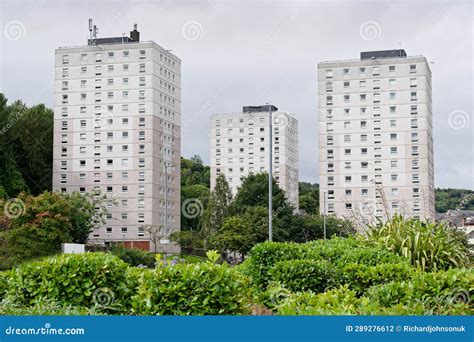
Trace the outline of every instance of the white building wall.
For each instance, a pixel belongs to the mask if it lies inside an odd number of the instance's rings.
[[[386,211],[392,213],[399,212],[406,215],[434,219],[434,193],[431,79],[431,72],[425,57],[396,57],[361,60],[322,62],[318,66],[319,137],[320,149],[320,209],[324,210],[323,197],[326,193],[326,212],[342,217],[351,218],[361,223],[374,222],[375,217],[386,218]]]
[[[211,118],[211,188],[215,187],[215,181],[219,173],[225,174],[234,195],[241,184],[243,178],[252,173],[269,172],[269,123],[268,112],[254,112],[248,113],[215,114]],[[286,112],[276,112],[272,114],[274,119],[273,128],[273,174],[279,185],[285,192],[291,204],[298,210],[298,122],[293,116]]]
[[[91,233],[90,240],[98,242],[122,241],[144,247],[150,238],[143,228],[149,224],[162,229],[165,225],[164,208],[164,164],[169,165],[168,227],[170,231],[180,230],[180,179],[181,65],[180,59],[153,42],[132,43],[58,48],[55,53],[55,99],[53,187],[55,191],[105,194],[111,200],[108,209],[110,213],[105,224]]]

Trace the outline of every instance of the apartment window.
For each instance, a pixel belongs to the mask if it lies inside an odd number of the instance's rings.
[[[368,175],[361,175],[361,182],[368,182]]]
[[[333,97],[331,96],[326,96],[326,105],[333,105]]]
[[[331,69],[327,69],[329,70],[326,70],[326,78],[329,79],[333,77],[333,71]]]
[[[361,136],[360,134],[360,138],[361,142],[366,142],[367,140],[367,135],[366,134],[362,134]]]
[[[360,101],[366,101],[367,97],[367,95],[365,94],[360,94]]]
[[[344,149],[345,155],[351,155],[351,149]]]
[[[343,98],[344,98],[344,102],[350,102],[350,95],[349,94],[345,94]]]
[[[396,106],[391,106],[390,105],[389,110],[391,114],[396,113]]]
[[[389,66],[389,72],[395,72],[395,66]]]
[[[415,78],[411,78],[410,81],[410,88],[416,88],[417,86],[417,79]]]
[[[123,139],[127,139],[129,135],[128,132],[129,131],[123,131],[122,133],[122,137]]]
[[[416,115],[418,113],[417,106],[418,105],[411,105],[410,107],[410,111],[411,115]]]
[[[350,86],[350,82],[349,81],[345,81],[344,83],[343,81],[343,87],[345,88],[349,88]]]
[[[396,98],[396,93],[394,92],[390,92],[389,95],[390,100],[395,100]]]
[[[378,67],[373,67],[372,72],[373,76],[379,76],[380,74],[380,68]]]
[[[411,155],[414,156],[418,156],[419,154],[419,150],[418,146],[412,146],[412,151]]]
[[[398,179],[398,174],[391,174],[391,180],[393,181],[397,181]]]
[[[417,119],[411,119],[411,128],[418,128],[418,124]]]
[[[366,69],[365,67],[361,67],[360,66],[359,71],[360,76],[365,76],[366,74]]]
[[[392,188],[391,191],[391,195],[394,196],[398,196],[399,192],[399,189],[397,188]]]
[[[417,101],[417,93],[416,91],[414,92],[410,92],[410,100],[413,101]]]
[[[390,133],[390,140],[397,140],[397,133]]]
[[[122,179],[123,180],[127,180],[129,177],[128,178],[129,174],[129,173],[125,171],[121,173]]]
[[[129,64],[123,64],[123,71],[128,71],[129,69]]]
[[[127,234],[128,230],[128,228],[126,227],[121,227],[121,232],[123,235]]]
[[[367,126],[367,121],[360,121],[360,128],[366,128]]]
[[[368,153],[368,149],[366,148],[361,148],[361,155],[367,155]]]
[[[392,119],[388,122],[390,122],[390,127],[396,127],[397,125],[397,121],[394,119]]]
[[[393,156],[393,154],[397,154],[397,147],[390,147],[390,152]]]
[[[347,121],[345,122],[344,123],[344,129],[349,129],[350,127],[350,123],[351,122]]]
[[[395,87],[396,85],[396,79],[389,79],[389,86],[391,87]]]
[[[398,209],[399,207],[399,203],[394,201],[393,203],[392,201],[392,209]]]
[[[414,142],[418,142],[418,133],[416,132],[412,132],[411,135],[411,141]]]
[[[412,183],[416,184],[419,183],[419,174],[412,174]]]
[[[396,160],[391,160],[390,162],[391,168],[396,168],[398,165],[398,161]]]
[[[113,159],[107,159],[107,165],[109,166],[113,165]]]
[[[411,66],[410,64],[410,73],[416,73],[417,69],[417,68],[416,64],[412,64]]]
[[[351,135],[344,135],[344,142],[351,142]]]
[[[359,81],[359,87],[362,88],[366,88],[367,84],[367,81],[363,80]]]
[[[123,51],[123,56],[124,58],[128,58],[129,56],[129,51]]]
[[[368,168],[368,162],[361,162],[361,168],[364,169]]]
[[[368,189],[366,188],[362,188],[361,191],[361,195],[364,196],[368,196]]]

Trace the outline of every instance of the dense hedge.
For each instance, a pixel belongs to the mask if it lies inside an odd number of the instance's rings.
[[[96,305],[108,306],[112,304],[119,308],[125,304],[129,283],[127,276],[128,265],[116,257],[108,254],[98,253],[89,253],[85,254],[68,254],[52,257],[39,261],[26,263],[10,271],[10,278],[5,296],[17,304],[27,306],[31,305],[39,298],[45,298],[68,305],[90,307]]]
[[[173,266],[159,266],[153,271],[146,274],[138,287],[137,294],[132,297],[132,313],[143,315],[207,315],[240,314],[249,313],[248,282],[240,273],[226,265],[220,265],[207,262],[196,264],[180,264]]]
[[[153,268],[155,264],[155,254],[153,253],[137,249],[131,249],[118,246],[111,249],[111,253],[119,258],[128,264],[132,266],[145,266],[151,268]]]
[[[403,263],[384,263],[373,266],[355,263],[351,263],[345,266],[341,270],[342,273],[339,280],[339,284],[347,284],[351,289],[355,290],[358,295],[364,294],[369,287],[379,284],[384,284],[393,281],[409,280],[414,275],[414,268],[405,262]]]
[[[275,266],[270,269],[269,274],[272,279],[283,284],[288,289],[292,291],[306,291],[323,292],[327,289],[334,286],[337,278],[335,269],[330,262],[323,260],[315,260],[302,259],[298,260],[278,261]]]
[[[474,293],[474,270],[470,269],[453,269],[446,271],[441,271],[433,273],[416,272],[410,280],[411,281],[394,282],[373,287],[368,290],[368,296],[385,308],[399,304],[406,305],[412,303],[422,303],[434,308],[435,312],[431,312],[436,315],[436,310],[439,305],[467,303],[473,305],[471,300]],[[471,307],[471,314],[474,314]]]
[[[2,300],[4,296],[7,289],[7,281],[9,277],[9,272],[7,271],[3,271],[5,272],[0,272],[0,301]]]
[[[240,314],[249,313],[250,301],[249,280],[239,272],[226,265],[220,265],[207,262],[171,265],[160,262],[155,270],[131,267],[114,255],[101,253],[80,254],[55,256],[39,261],[26,263],[8,272],[0,273],[0,301],[5,294],[0,307],[0,314],[7,315],[38,314],[42,315],[81,314],[101,314],[105,313],[149,315],[153,314],[186,315],[199,315]]]
[[[369,289],[364,296],[359,297],[356,291],[350,289],[348,285],[319,294],[311,292],[299,292],[288,295],[276,308],[277,313],[283,315],[413,315],[457,315],[474,314],[470,296],[473,292],[474,274],[473,270],[452,270],[434,273],[417,273],[410,281],[392,282],[388,284],[375,286]]]
[[[366,280],[353,277],[347,277],[344,268],[348,265],[361,265],[358,271],[372,277],[366,282],[370,285],[376,282],[377,274],[385,279],[382,281],[404,279],[403,272],[410,272],[410,267],[404,258],[388,251],[381,246],[352,238],[336,238],[328,240],[320,240],[304,244],[266,242],[257,245],[251,250],[248,260],[239,268],[251,278],[255,286],[265,288],[271,281],[279,281],[291,289],[299,290],[310,289],[314,291],[322,291],[328,286],[336,286],[347,282],[356,286],[359,293],[361,287],[368,284],[361,284]],[[311,273],[318,278],[322,273],[327,277],[323,287],[313,283]],[[385,270],[380,264],[398,266],[386,266],[390,269]],[[317,266],[316,262],[325,262]]]

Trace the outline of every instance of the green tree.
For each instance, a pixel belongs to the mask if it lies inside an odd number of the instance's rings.
[[[435,205],[437,213],[445,213],[449,210],[454,210],[458,209],[465,210],[474,210],[474,190],[458,189],[453,189],[449,188],[447,189],[435,188]]]
[[[299,182],[299,210],[307,214],[314,214],[318,213],[319,209],[319,184],[313,184],[305,182]]]
[[[0,149],[0,184],[4,189],[8,197],[14,197],[21,192],[29,192],[36,195],[51,189],[52,179],[53,133],[53,111],[40,104],[30,108],[18,101],[8,105],[4,94],[0,94]]]
[[[259,173],[257,174],[252,174],[244,178],[240,187],[239,187],[233,203],[233,209],[235,213],[244,213],[248,207],[254,207],[259,206],[264,207],[268,207],[268,173]],[[293,211],[293,209],[286,198],[283,190],[278,185],[275,179],[272,179],[273,211],[278,216],[287,215]]]
[[[8,266],[33,258],[54,254],[60,251],[61,243],[85,243],[92,229],[103,222],[103,216],[106,210],[101,198],[94,198],[90,196],[84,196],[77,193],[69,194],[63,194],[51,192],[45,192],[35,197],[21,192],[15,200],[0,201],[0,241],[1,247],[0,264]]]
[[[210,188],[210,167],[203,164],[201,157],[196,155],[189,159],[181,157],[181,185],[182,187],[191,185],[200,184]]]
[[[322,239],[324,236],[324,217],[318,214],[310,215],[301,214],[293,216],[293,221],[289,230],[289,240],[302,243],[318,239]],[[338,218],[334,216],[326,216],[326,237],[330,238],[334,236],[344,237],[348,237],[356,234],[356,231],[351,221]]]
[[[210,193],[209,188],[204,185],[200,184],[191,184],[185,186],[181,188],[181,230],[186,231],[199,231],[202,225],[203,208],[207,207],[209,201]],[[195,203],[195,207],[189,207],[189,203]],[[195,213],[194,210],[198,210]]]
[[[213,235],[220,230],[225,219],[228,217],[232,199],[232,195],[230,187],[224,175],[220,174],[216,179],[216,183],[214,189],[212,190],[208,205],[204,213],[203,226],[204,246],[206,247]]]

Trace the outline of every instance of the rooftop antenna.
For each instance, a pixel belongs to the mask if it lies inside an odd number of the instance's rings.
[[[95,45],[95,40],[96,42],[98,31],[98,29],[96,25],[93,25],[93,21],[92,18],[89,18],[89,31],[90,35],[89,40],[89,45]]]
[[[93,26],[92,22],[93,22],[92,18],[89,18],[89,39],[88,44],[91,45],[92,45],[92,36]]]

